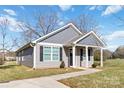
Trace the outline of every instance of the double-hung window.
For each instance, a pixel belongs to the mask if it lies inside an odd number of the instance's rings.
[[[44,46],[43,49],[43,61],[59,61],[60,57],[60,47],[46,46]]]
[[[43,47],[43,60],[48,61],[52,60],[51,59],[51,47]]]
[[[59,47],[52,47],[52,60],[55,61],[59,61],[60,49]]]

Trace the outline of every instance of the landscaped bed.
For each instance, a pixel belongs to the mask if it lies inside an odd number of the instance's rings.
[[[103,71],[88,75],[80,76],[66,79],[62,80],[59,80],[59,82],[64,83],[66,85],[71,86],[69,87],[82,88],[124,88],[124,59],[115,59],[111,60],[108,60],[104,62],[104,67],[102,68],[98,68],[100,69],[104,70]]]
[[[0,66],[0,82],[5,82],[15,80],[29,78],[40,77],[44,76],[48,76],[53,75],[66,73],[78,71],[81,71],[81,69],[66,68],[60,68],[62,69],[58,68],[43,69],[32,70],[31,68],[23,66],[18,65],[17,66],[15,62],[9,62],[4,65]]]

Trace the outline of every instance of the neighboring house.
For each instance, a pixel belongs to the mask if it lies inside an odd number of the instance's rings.
[[[12,51],[8,52],[5,52],[5,60],[8,61],[15,61],[16,59],[16,53]],[[3,52],[0,52],[0,58],[4,57],[3,56]]]
[[[16,56],[15,52],[7,52],[5,55],[6,62],[7,61],[15,61],[16,60]]]
[[[30,67],[37,68],[48,68],[59,67],[61,63],[61,61],[64,61],[66,67],[92,67],[90,66],[94,63],[94,59],[93,54],[95,48],[99,48],[101,51],[101,60],[100,62],[102,67],[103,65],[103,48],[105,45],[105,43],[92,31],[85,34],[81,32],[71,23],[70,23],[66,25],[57,30],[50,33],[36,40],[29,43],[17,50],[17,62],[18,64],[22,64]]]

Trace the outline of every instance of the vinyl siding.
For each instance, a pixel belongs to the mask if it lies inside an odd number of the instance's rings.
[[[70,27],[67,28],[49,37],[48,38],[41,41],[39,42],[51,43],[64,44],[65,44],[74,38],[75,38],[79,37],[79,33],[77,31],[76,32],[74,28]]]
[[[18,52],[17,55],[17,63],[23,65],[30,67],[33,67],[33,49],[34,48],[30,47],[28,48],[27,48],[23,50]]]
[[[79,44],[86,45],[99,46],[103,46],[103,44],[92,34],[89,35],[78,42],[76,43]]]
[[[36,68],[59,68],[59,67],[61,63],[61,61],[40,61],[40,45],[37,44],[36,46],[37,48],[36,52],[37,51],[36,65]],[[65,62],[65,66],[68,67],[68,63],[67,50],[66,52],[67,48],[63,48],[65,49],[62,48],[62,60]]]

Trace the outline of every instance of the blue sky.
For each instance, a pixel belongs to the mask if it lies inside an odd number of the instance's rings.
[[[105,40],[107,44],[107,48],[112,51],[114,51],[118,46],[123,45],[124,45],[124,24],[123,26],[119,26],[122,25],[117,18],[114,17],[113,14],[117,15],[115,16],[123,17],[124,13],[124,9],[122,9],[122,7],[118,5],[119,6],[89,6],[85,5],[79,6],[70,6],[72,5],[64,6],[52,6],[54,5],[48,6],[29,6],[31,5],[25,6],[13,6],[9,5],[11,6],[0,6],[0,12],[1,17],[6,17],[9,19],[11,24],[9,26],[8,32],[9,34],[7,38],[9,41],[9,38],[13,36],[19,38],[21,34],[19,33],[21,33],[20,29],[18,29],[16,25],[21,21],[25,19],[29,21],[29,22],[33,24],[35,21],[32,17],[31,15],[35,15],[33,14],[36,13],[40,10],[43,13],[49,13],[50,8],[51,9],[55,11],[57,11],[56,12],[58,16],[61,20],[58,24],[60,26],[62,26],[68,21],[75,18],[81,14],[88,14],[92,15],[93,18],[97,21],[99,30],[98,33],[102,35],[102,36]],[[1,21],[1,18],[0,19]]]

